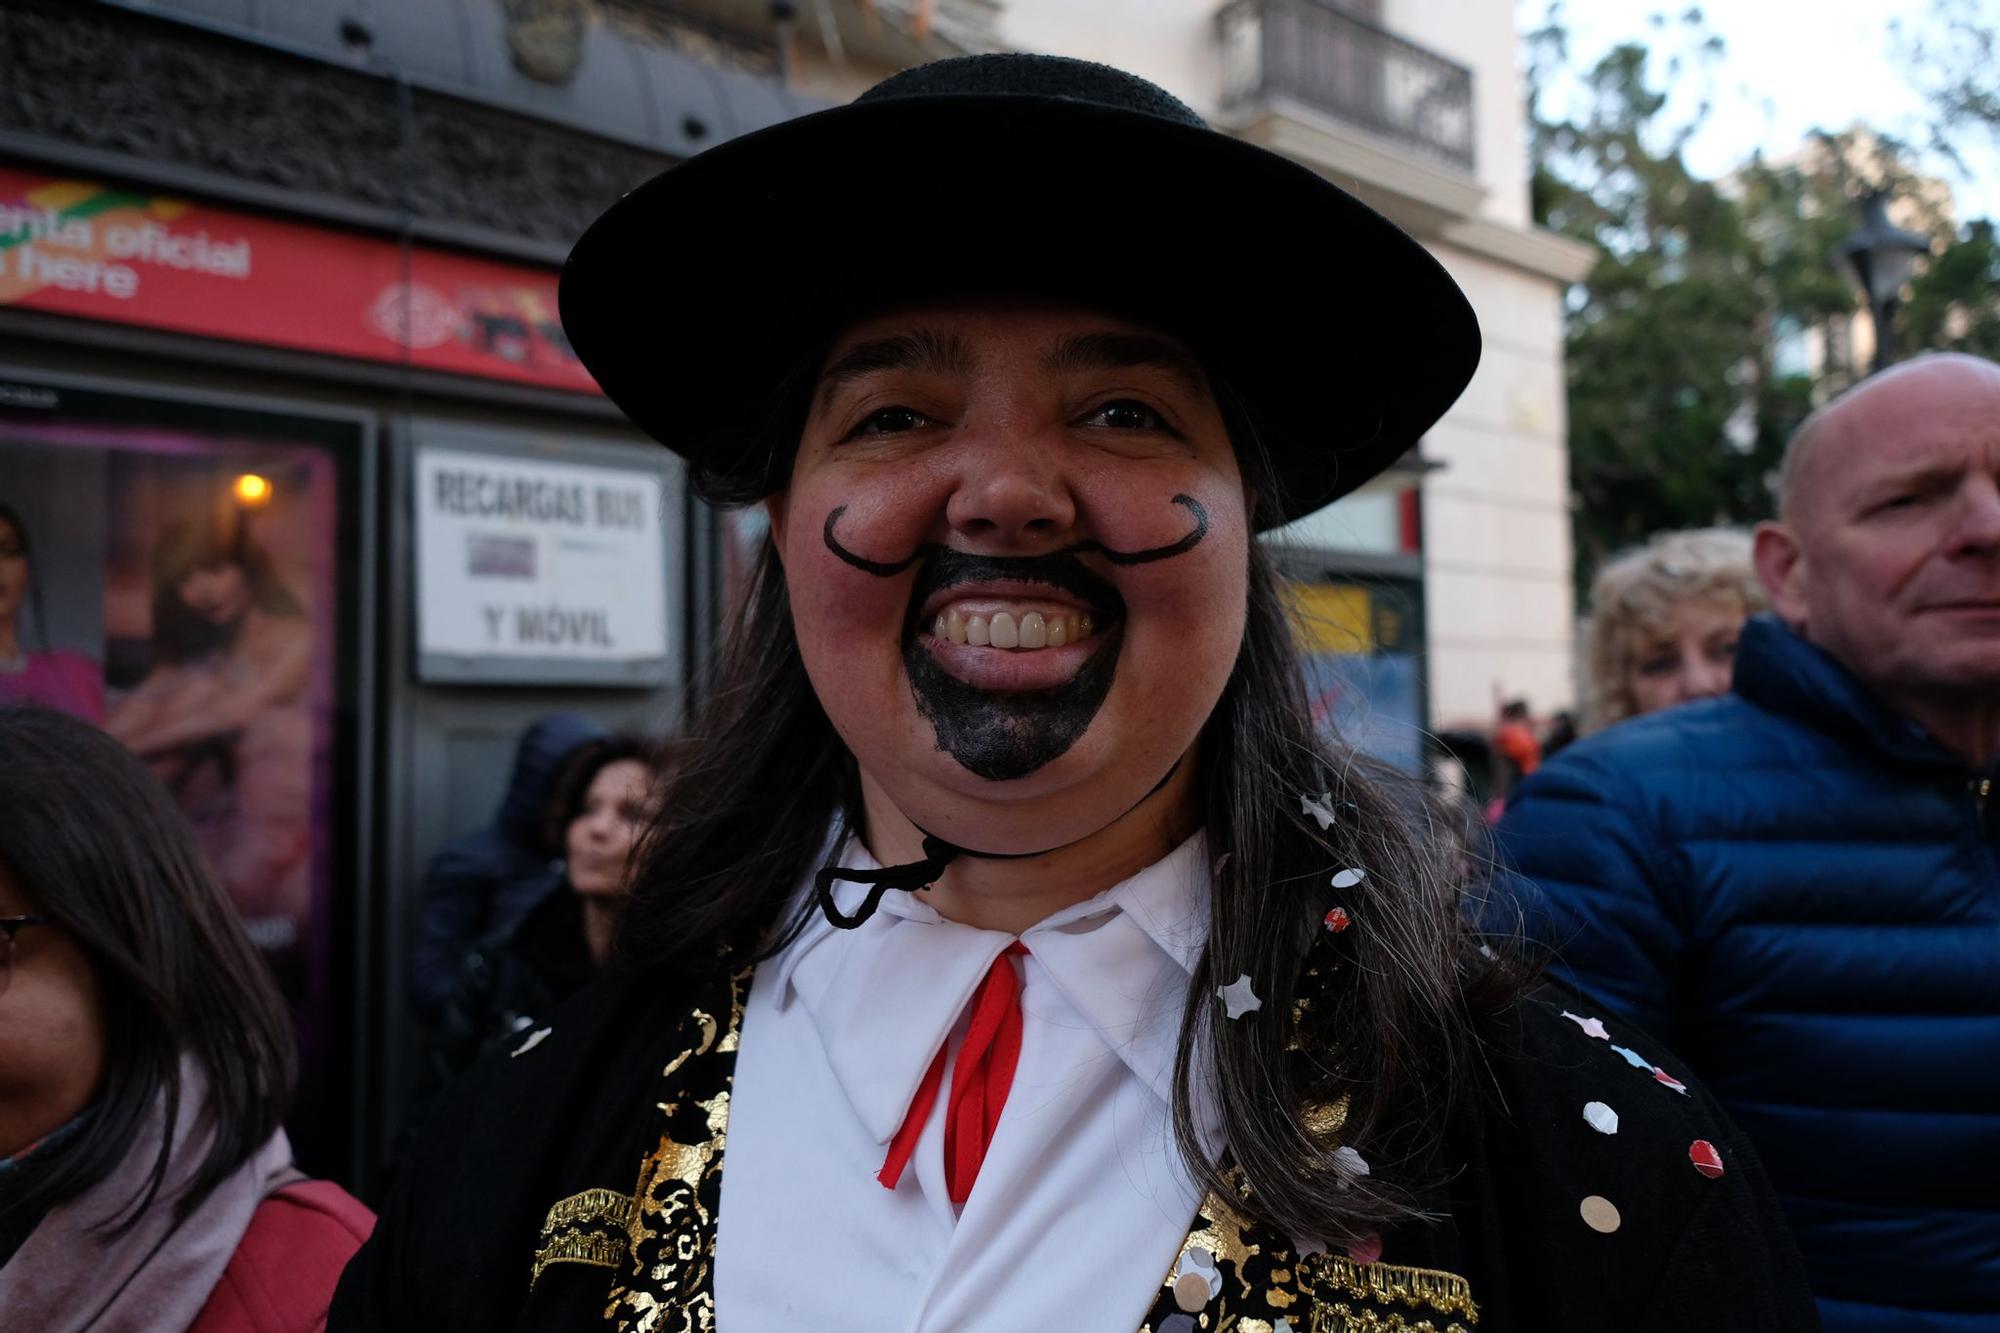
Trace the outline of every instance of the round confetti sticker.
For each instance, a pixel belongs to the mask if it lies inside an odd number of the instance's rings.
[[[1580,1213],[1586,1224],[1599,1233],[1608,1234],[1616,1232],[1623,1222],[1617,1207],[1601,1196],[1593,1195],[1585,1198],[1580,1205]]]
[[[1704,1176],[1711,1179],[1720,1178],[1724,1173],[1724,1167],[1718,1151],[1713,1144],[1705,1140],[1695,1140],[1689,1151],[1689,1159],[1696,1170]]]
[[[1349,928],[1352,920],[1344,907],[1336,906],[1328,911],[1324,918],[1324,925],[1329,932],[1337,934],[1342,932]]]
[[[1603,1134],[1610,1135],[1618,1133],[1619,1118],[1615,1110],[1603,1102],[1593,1101],[1586,1104],[1583,1110],[1583,1118],[1594,1129]]]
[[[1362,1266],[1372,1265],[1380,1260],[1383,1250],[1383,1244],[1379,1235],[1370,1233],[1350,1241],[1346,1247],[1350,1259],[1355,1263]]]

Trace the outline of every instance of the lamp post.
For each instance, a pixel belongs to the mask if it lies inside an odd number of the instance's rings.
[[[1842,248],[1869,303],[1875,337],[1872,373],[1883,371],[1893,360],[1890,352],[1894,315],[1904,283],[1908,280],[1916,258],[1930,251],[1927,237],[1895,226],[1886,216],[1887,190],[1871,190],[1861,197],[1862,226],[1848,237]]]

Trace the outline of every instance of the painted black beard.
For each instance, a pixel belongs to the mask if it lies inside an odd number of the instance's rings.
[[[903,656],[917,707],[933,727],[939,749],[951,754],[964,768],[985,779],[1001,781],[1024,777],[1064,754],[1085,732],[1110,690],[1123,634],[1113,631],[1073,677],[1059,687],[1044,691],[996,693],[976,688],[946,673],[916,633],[905,634]]]
[[[843,561],[878,577],[892,577],[922,558],[911,594],[909,619],[903,632],[903,658],[918,710],[933,727],[939,749],[952,755],[966,770],[994,782],[1024,777],[1064,754],[1085,733],[1110,690],[1123,640],[1124,601],[1114,586],[1076,558],[1083,552],[1096,552],[1115,565],[1148,563],[1186,553],[1205,538],[1210,520],[1195,498],[1178,494],[1171,502],[1186,509],[1194,523],[1189,535],[1168,546],[1124,554],[1090,541],[1031,558],[976,556],[938,545],[923,546],[900,562],[880,562],[860,557],[841,546],[834,532],[845,505],[828,513],[823,534],[826,546]],[[935,593],[955,586],[986,581],[1041,583],[1072,592],[1093,609],[1102,628],[1100,644],[1071,679],[1050,691],[996,692],[979,689],[945,672],[926,645],[916,614]]]

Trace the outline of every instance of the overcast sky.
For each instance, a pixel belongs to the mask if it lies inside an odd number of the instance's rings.
[[[1925,140],[1925,103],[1894,50],[1889,22],[1922,23],[1931,0],[1815,0],[1809,5],[1772,0],[1713,0],[1701,7],[1708,23],[1724,40],[1727,54],[1717,72],[1714,108],[1703,131],[1689,144],[1689,166],[1702,176],[1721,176],[1761,146],[1768,158],[1793,152],[1812,128],[1842,129],[1858,121],[1915,142]],[[1673,23],[1664,33],[1648,25],[1653,13],[1679,14],[1688,6],[1651,0],[1568,0],[1563,12],[1572,36],[1572,57],[1586,66],[1615,44],[1635,39],[1664,52],[1681,44]],[[1988,151],[1971,160],[1972,178],[1956,174],[1942,161],[1926,164],[1952,186],[1960,217],[2000,217],[2000,154]],[[1523,32],[1541,25],[1548,0],[1518,0],[1518,22]],[[1680,115],[1689,115],[1699,100],[1698,84],[1690,77],[1676,87]],[[1985,1],[2000,18],[2000,0]]]

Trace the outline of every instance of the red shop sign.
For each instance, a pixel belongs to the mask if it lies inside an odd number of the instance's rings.
[[[170,196],[0,167],[0,304],[187,333],[592,393],[598,388],[572,352],[558,322],[555,274],[528,266],[484,260],[421,246],[413,247],[406,276],[396,242],[208,207]]]

